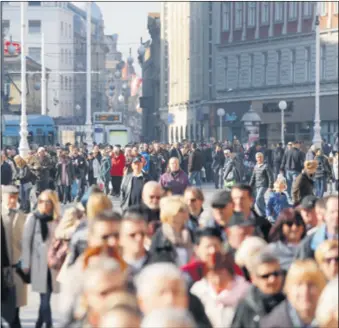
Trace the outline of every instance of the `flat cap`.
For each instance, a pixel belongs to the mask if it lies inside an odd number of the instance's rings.
[[[212,197],[211,204],[212,208],[222,208],[232,201],[230,192],[225,190],[220,190],[222,191],[217,191]]]
[[[16,186],[12,185],[5,185],[3,186],[2,187],[2,193],[5,194],[17,194],[19,193],[19,189]]]

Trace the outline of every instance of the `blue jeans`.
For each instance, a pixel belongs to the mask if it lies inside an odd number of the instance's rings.
[[[51,299],[52,289],[51,274],[49,270],[48,271],[47,292],[45,293],[40,293],[40,303],[38,321],[37,327],[43,324],[41,323],[45,323],[47,328],[52,326],[52,314],[50,302]]]
[[[293,182],[299,174],[297,171],[293,170],[286,170],[287,189],[287,192],[290,198],[291,198],[291,191]]]
[[[265,199],[264,197],[266,192],[268,188],[262,187],[258,188],[257,189],[256,194],[256,198],[255,203],[259,211],[258,215],[265,216],[266,210],[266,204]]]
[[[325,191],[326,179],[325,177],[320,177],[322,178],[316,178],[315,181],[315,191],[316,197],[321,198],[323,197]]]
[[[19,189],[20,195],[20,208],[25,212],[29,212],[30,210],[30,193],[32,188],[25,188],[24,185],[21,184]]]
[[[195,181],[195,185],[200,188],[201,186],[201,171],[194,171],[190,173],[189,177],[189,181],[191,185],[193,185],[193,181]]]

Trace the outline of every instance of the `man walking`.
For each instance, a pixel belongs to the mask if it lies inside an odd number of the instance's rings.
[[[188,165],[189,179],[191,185],[193,185],[193,181],[194,181],[197,187],[201,188],[201,170],[203,166],[203,159],[201,151],[197,147],[196,143],[192,143],[192,150],[189,155],[188,161]]]

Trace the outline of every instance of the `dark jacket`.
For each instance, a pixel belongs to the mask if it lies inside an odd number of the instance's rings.
[[[74,169],[71,160],[67,158],[66,161],[66,173],[68,177],[68,186],[72,185],[72,183],[75,178]],[[62,185],[62,163],[63,162],[59,161],[56,166],[56,175],[55,177],[56,183],[58,186]]]
[[[169,158],[175,157],[179,159],[179,163],[181,164],[183,160],[183,156],[181,150],[176,148],[172,148],[169,153]]]
[[[120,195],[121,205],[122,210],[126,210],[130,205],[130,200],[132,188],[132,181],[134,176],[133,173],[129,173],[123,177],[121,185],[121,191]],[[145,184],[149,179],[148,175],[146,173],[142,172],[143,178],[143,184]]]
[[[229,161],[228,162],[225,166],[223,179],[226,181],[234,181],[237,183],[241,183],[244,176],[245,170],[242,164],[237,156]]]
[[[18,176],[19,180],[22,185],[30,182],[33,183],[35,183],[35,176],[27,165],[25,165],[25,166],[19,169]]]
[[[73,157],[71,158],[72,164],[74,168],[74,173],[76,178],[79,179],[84,179],[86,174],[87,174],[87,164],[86,160],[83,156],[79,155],[75,157]]]
[[[205,312],[205,311],[204,307],[199,298],[189,292],[189,309],[188,309],[192,316],[197,326],[197,328],[212,328],[212,325],[209,320]]]
[[[255,222],[255,235],[259,237],[264,238],[268,243],[269,241],[269,232],[272,226],[272,224],[264,217],[258,215],[255,210],[252,210],[251,212],[252,218]]]
[[[212,169],[214,172],[218,172],[220,169],[224,167],[225,159],[224,153],[221,151],[217,151],[219,152],[214,152],[212,158]]]
[[[297,176],[292,186],[292,197],[293,203],[294,205],[298,205],[304,197],[310,195],[314,195],[314,189],[313,185],[314,183],[312,179],[304,172]]]
[[[288,302],[289,301],[285,300],[278,305],[268,314],[262,318],[261,317],[260,324],[260,328],[277,328],[296,327],[293,324],[289,314],[288,307]]]
[[[198,171],[202,171],[201,170],[203,166],[203,156],[200,150],[201,149],[195,149],[189,153],[188,162],[188,172]]]
[[[5,161],[4,161],[1,166],[1,185],[10,185],[12,182],[12,170],[10,165]]]
[[[273,152],[273,165],[278,167],[280,168],[284,154],[284,151],[282,147],[277,147]]]
[[[260,319],[272,311],[272,309],[284,300],[284,295],[281,293],[275,295],[271,297],[271,302],[265,302],[264,296],[257,287],[251,286],[246,297],[240,301],[237,307],[233,320],[232,324],[232,328],[255,328],[259,327],[259,323]]]
[[[303,165],[305,157],[303,153],[298,149],[297,148],[293,148],[291,149],[286,151],[283,157],[281,165],[281,170],[290,170],[298,172],[301,172],[303,168]]]
[[[171,172],[167,172],[162,175],[161,175],[159,183],[160,183],[163,188],[169,188],[172,192],[174,194],[182,195],[189,184],[188,176],[187,175],[184,171],[180,169],[177,173],[173,174]]]
[[[327,178],[331,177],[332,173],[332,170],[328,160],[326,156],[322,155],[314,157],[316,158],[313,159],[316,160],[318,164],[315,174],[315,178]]]
[[[268,164],[262,164],[261,166],[257,165],[254,167],[250,182],[251,187],[260,188],[273,188],[273,179],[272,172],[267,165]]]

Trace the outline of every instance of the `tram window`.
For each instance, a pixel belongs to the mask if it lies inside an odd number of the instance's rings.
[[[47,138],[47,142],[49,145],[53,145],[54,143],[54,136],[52,132],[49,132]]]

